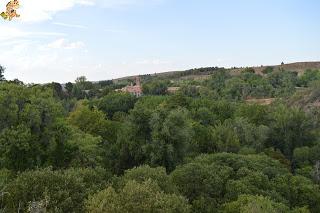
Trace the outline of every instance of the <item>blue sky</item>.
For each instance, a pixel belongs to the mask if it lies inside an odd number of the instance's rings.
[[[320,28],[319,24],[320,16],[320,1],[314,0],[160,0],[20,0],[21,7],[19,11],[22,17],[11,22],[0,20],[0,63],[7,68],[6,75],[8,79],[17,78],[26,82],[42,83],[55,81],[60,82],[74,81],[76,77],[84,75],[90,80],[99,80],[110,79],[130,75],[189,69],[190,68],[208,66],[225,66],[223,67],[279,64],[283,61],[287,63],[299,61],[320,61]],[[4,9],[7,0],[0,0],[0,8]]]

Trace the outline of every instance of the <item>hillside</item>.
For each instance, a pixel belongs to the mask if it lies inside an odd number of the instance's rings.
[[[300,75],[306,70],[311,69],[320,69],[320,63],[319,61],[317,62],[298,62],[280,65],[272,65],[256,67],[252,67],[254,70],[255,68],[256,73],[262,74],[262,71],[269,67],[272,67],[275,71],[283,69],[284,70],[296,72]],[[231,71],[235,73],[238,73],[242,71],[243,69],[244,68],[240,68],[236,69],[232,69]]]
[[[171,71],[159,73],[149,74],[139,76],[145,78],[149,78],[154,79],[152,78],[167,79],[178,79],[201,80],[206,79],[218,68],[216,67],[208,68],[197,68],[189,70],[181,71]],[[248,67],[254,69],[257,74],[262,74],[262,71],[271,66],[275,71],[283,69],[288,71],[297,72],[300,76],[305,70],[312,69],[320,69],[320,60],[315,62],[298,62],[281,65],[270,65],[255,67]],[[131,80],[140,75],[136,75],[134,76],[130,76],[118,78],[113,80],[116,83]],[[226,68],[231,73],[236,75],[240,73],[246,68],[244,66],[240,68]],[[201,70],[205,69],[205,71]]]

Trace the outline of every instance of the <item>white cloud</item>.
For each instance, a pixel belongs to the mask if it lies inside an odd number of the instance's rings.
[[[14,27],[2,26],[0,26],[0,41],[10,40],[26,38],[37,37],[41,37],[58,36],[62,36],[66,35],[64,33],[52,32],[34,32],[24,31]]]
[[[20,22],[18,18],[12,22],[0,25],[0,46],[2,50],[0,53],[0,62],[7,68],[5,76],[9,79],[18,78],[27,82],[31,82],[70,81],[78,76],[85,75],[92,78],[103,79],[124,75],[125,71],[133,68],[132,72],[139,72],[143,66],[146,70],[153,69],[159,64],[166,64],[166,62],[155,59],[149,60],[142,60],[140,64],[133,61],[125,65],[120,65],[116,62],[109,65],[105,62],[93,57],[87,57],[85,45],[82,41],[74,41],[68,40],[67,34],[56,32],[32,31],[32,25],[27,24],[24,26],[14,22]],[[117,8],[156,2],[158,0],[20,0],[21,7],[18,12],[21,16],[20,20],[24,22],[39,22],[53,19],[55,14],[60,12],[67,11],[78,5],[87,6],[96,5],[100,7],[111,8]],[[69,23],[51,21],[53,24],[65,27],[69,27],[82,29],[86,29],[86,26]],[[115,33],[126,32],[122,30],[110,29],[104,29],[105,32]],[[0,12],[5,6],[4,1],[0,1]],[[117,71],[118,69],[123,71],[123,75]]]
[[[30,41],[17,43],[4,47],[0,54],[0,63],[7,68],[5,75],[7,79],[12,79],[17,78],[26,82],[44,83],[45,82],[59,81],[63,82],[68,80],[69,81],[76,78],[77,76],[81,76],[85,69],[80,66],[83,66],[77,62],[81,61],[87,63],[83,58],[83,53],[79,52],[76,48],[79,44],[77,42],[71,43],[73,42],[56,42],[56,48],[43,48],[43,45],[39,43]],[[70,51],[63,51],[66,47]],[[59,46],[64,49],[60,52]]]
[[[140,5],[154,3],[162,2],[164,0],[20,0],[20,7],[17,12],[21,14],[20,20],[27,22],[38,22],[43,21],[52,20],[55,14],[62,11],[66,11],[71,9],[77,5],[84,6],[92,6],[96,5],[107,8],[120,8],[135,5]],[[5,5],[7,1],[0,1],[0,8],[5,9]]]
[[[24,37],[27,35],[25,34],[27,33],[23,32],[17,28],[4,26],[0,26],[0,40],[5,40]]]
[[[53,22],[54,25],[62,26],[63,27],[74,28],[83,29],[87,29],[88,27],[83,25],[71,24],[59,22]]]
[[[98,0],[95,2],[100,5],[107,8],[120,8],[135,5],[141,5],[146,4],[159,3],[165,0]]]
[[[63,38],[56,40],[51,43],[47,44],[46,47],[50,49],[77,49],[81,48],[85,46],[83,42],[79,41],[75,42],[70,42]]]
[[[1,65],[5,66],[7,69],[5,74],[8,79],[12,79],[17,78],[27,82],[49,82],[54,80],[57,81],[69,70],[73,70],[73,73],[69,72],[67,79],[74,79],[79,74],[80,70],[78,61],[86,61],[82,58],[84,54],[82,50],[78,50],[86,45],[80,41],[70,41],[64,38],[68,36],[62,33],[52,32],[47,32],[27,31],[16,27],[0,25],[0,46],[2,50],[0,53],[0,59]],[[47,42],[51,40],[54,42]]]
[[[43,21],[52,19],[53,15],[54,15],[58,12],[64,11],[68,10],[77,5],[79,5],[90,6],[95,4],[95,0],[26,0],[20,2],[21,8],[20,7],[19,12],[21,15],[21,19],[22,21],[31,22]]]
[[[148,59],[143,60],[137,61],[134,63],[142,65],[157,65],[170,64],[170,62],[168,61],[166,61],[158,59],[150,59],[152,60]]]
[[[115,29],[104,29],[105,32],[112,33],[124,33],[127,31]]]

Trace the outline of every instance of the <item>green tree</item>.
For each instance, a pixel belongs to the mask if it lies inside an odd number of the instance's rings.
[[[126,170],[142,164],[146,163],[146,155],[144,147],[147,141],[143,139],[136,136],[138,129],[133,125],[129,122],[125,122],[119,129],[117,139],[115,143],[110,143],[106,144],[106,154],[105,163],[106,167],[111,169],[114,173],[118,174],[122,174]]]
[[[293,160],[294,168],[298,167],[301,168],[305,166],[307,166],[311,164],[311,154],[310,147],[302,147],[294,149],[293,156]]]
[[[243,147],[245,146],[253,148],[258,151],[262,151],[268,138],[270,130],[267,126],[261,125],[257,126],[248,122],[248,120],[240,117],[238,117],[232,121],[232,125],[235,132],[239,139],[241,146]]]
[[[256,212],[263,213],[281,213],[290,212],[290,209],[285,204],[279,203],[273,201],[267,197],[260,196],[246,195],[241,195],[237,200],[229,203],[225,204],[223,209],[222,212],[225,213],[258,213]],[[306,213],[309,211],[305,211]]]
[[[245,68],[242,72],[243,73],[250,73],[254,74],[255,73],[255,69],[251,67],[249,67]]]
[[[160,212],[185,213],[190,212],[190,207],[187,203],[186,199],[180,196],[172,194],[167,194],[161,191],[157,184],[149,180],[142,183],[138,183],[135,181],[128,181],[124,187],[117,192],[114,188],[110,187],[90,197],[88,201],[86,206],[88,212],[97,213],[143,213]]]
[[[273,72],[274,70],[274,68],[269,66],[267,67],[263,70],[262,71],[263,74],[268,74]]]
[[[224,100],[214,101],[207,98],[201,98],[199,99],[193,99],[190,104],[189,108],[193,115],[195,120],[198,120],[204,124],[206,124],[205,122],[212,124],[218,124],[220,120],[222,123],[226,120],[234,117],[235,112],[237,108],[237,105],[229,101]],[[205,120],[204,116],[208,116]],[[204,109],[207,108],[208,110]]]
[[[71,132],[71,128],[64,122],[66,121],[58,121],[60,122],[56,122],[51,131],[52,131],[52,137],[49,145],[47,150],[46,151],[48,156],[43,166],[47,166],[49,165],[56,169],[59,168],[65,168],[70,165],[69,164],[73,156],[73,150],[69,143],[67,141],[74,137],[73,136]]]
[[[286,198],[281,197],[281,195],[273,190],[270,180],[281,175],[290,173],[287,168],[286,168],[277,161],[270,158],[264,155],[243,155],[227,153],[220,153],[216,154],[201,155],[189,163],[178,167],[171,174],[172,181],[176,184],[180,193],[188,198],[192,205],[195,212],[216,212],[224,203],[233,201],[243,194],[250,194],[254,195],[258,194],[272,197],[272,199],[283,201]]]
[[[66,83],[65,88],[66,89],[68,94],[71,95],[72,93],[73,88],[73,84],[71,82],[67,82],[69,83]]]
[[[134,132],[134,137],[148,141],[152,140],[151,139],[151,128],[150,123],[152,115],[159,106],[159,105],[165,101],[165,98],[161,96],[145,96],[147,97],[142,97],[135,105],[134,109],[131,110],[128,119],[129,123],[130,122],[132,129],[133,134]]]
[[[103,81],[99,81],[98,84],[102,87],[106,87],[110,86],[114,84],[113,81],[114,80],[105,80]]]
[[[190,163],[179,167],[171,173],[171,177],[173,182],[177,185],[179,191],[182,195],[186,196],[193,205],[194,211],[199,212],[212,212],[217,211],[217,209],[222,202],[224,194],[226,182],[229,179],[233,172],[232,168],[226,166],[222,166],[214,164],[210,164]]]
[[[49,85],[52,87],[54,94],[57,98],[61,99],[65,98],[65,94],[62,88],[62,85],[58,83],[54,82],[53,82]]]
[[[224,124],[219,124],[215,126],[212,130],[212,139],[216,145],[217,149],[217,151],[222,152],[238,152],[240,148],[240,143],[239,139],[232,126],[227,122],[222,123]]]
[[[136,97],[130,94],[126,93],[111,93],[98,100],[96,104],[98,108],[104,112],[109,118],[113,118],[114,113],[119,112],[129,112],[129,110],[133,109],[136,101]]]
[[[70,114],[68,118],[69,123],[77,127],[84,132],[87,133],[91,134],[95,136],[100,136],[104,139],[111,142],[116,142],[118,124],[109,120],[106,119],[106,117],[105,113],[99,110],[95,107],[94,106],[91,110],[85,103],[78,103],[78,104],[74,110]]]
[[[143,84],[143,93],[146,95],[165,95],[167,94],[168,84],[170,84],[166,81],[154,81],[150,82]]]
[[[138,102],[135,105],[134,109],[131,110],[128,116],[118,129],[118,133],[116,143],[108,143],[105,148],[106,152],[106,158],[105,162],[107,167],[112,169],[115,173],[120,174],[125,170],[133,167],[138,166],[147,162],[147,156],[150,150],[145,149],[147,145],[151,143],[152,137],[151,135],[152,131],[150,122],[153,114],[155,110],[166,98],[162,96],[145,96],[140,98]]]
[[[193,127],[194,135],[192,139],[192,143],[191,144],[192,146],[190,151],[193,152],[195,153],[193,154],[208,153],[212,153],[216,152],[218,148],[215,140],[211,131],[212,127],[205,126],[195,122],[194,124],[193,122]]]
[[[231,201],[229,200],[234,200],[238,198],[240,195],[245,194],[258,195],[271,196],[275,199],[277,199],[281,200],[281,196],[278,194],[270,190],[270,184],[271,186],[269,179],[267,175],[260,171],[253,171],[248,168],[244,167],[238,170],[234,179],[229,179],[226,185],[226,189],[225,199]]]
[[[26,213],[31,202],[40,202],[45,204],[45,208],[50,212],[83,212],[84,201],[90,193],[92,193],[97,190],[101,190],[106,185],[105,181],[106,177],[104,172],[99,170],[87,169],[60,171],[53,171],[49,169],[43,169],[45,170],[40,170],[24,172],[18,175],[18,177],[8,184],[6,188],[8,193],[5,197],[5,208],[10,212],[22,211]]]
[[[216,124],[217,120],[216,121],[217,117],[213,111],[212,111],[207,107],[196,107],[198,108],[193,108],[191,112],[194,119],[198,121],[203,125],[208,126],[208,125],[212,125]]]
[[[272,94],[272,90],[273,90],[272,86],[268,80],[260,75],[250,72],[243,72],[245,73],[241,73],[240,77],[246,84],[246,91],[250,97],[262,98],[266,97],[270,97]]]
[[[175,167],[177,165],[183,161],[187,153],[187,149],[189,145],[193,134],[190,120],[188,111],[184,109],[180,108],[168,112],[165,110],[161,110],[153,114],[151,120],[152,137],[152,141],[150,145],[147,149],[151,150],[150,151],[150,163],[153,165],[158,165],[166,167],[168,171],[172,171]]]
[[[5,80],[4,75],[5,68],[4,67],[0,65],[0,81],[4,81]]]
[[[307,70],[299,77],[298,82],[299,86],[307,87],[310,83],[310,82],[315,81],[316,81],[320,80],[320,71],[318,70]]]
[[[201,87],[193,85],[185,84],[187,85],[183,85],[179,90],[185,95],[189,97],[195,98],[200,96],[200,93]]]
[[[18,171],[27,169],[36,164],[36,154],[40,149],[39,145],[33,143],[32,136],[30,130],[25,126],[19,126],[16,128],[6,129],[1,132],[0,137],[0,146],[3,151],[1,155],[1,167],[2,167]]]
[[[289,172],[288,168],[277,160],[275,160],[263,154],[257,155],[243,155],[231,153],[216,153],[218,154],[213,154],[201,155],[195,158],[194,162],[204,165],[209,165],[213,163],[218,164],[216,165],[231,167],[235,172],[242,168],[247,168],[251,171],[257,172],[261,172],[266,175],[271,179],[277,176],[290,173]]]
[[[166,108],[171,109],[175,109],[180,107],[183,108],[188,108],[189,104],[190,98],[189,98],[182,93],[183,92],[178,91],[178,92],[170,96],[169,97],[164,104]]]
[[[93,89],[94,87],[93,83],[88,81],[86,77],[84,76],[80,76],[82,77],[78,77],[75,81],[75,84],[73,85],[72,92],[73,97],[77,98],[78,99],[83,99],[89,95],[87,91],[89,91]]]
[[[84,132],[96,135],[101,135],[101,130],[103,127],[106,120],[105,121],[106,115],[102,112],[95,108],[91,109],[83,104],[79,103],[74,111],[70,113],[68,120],[71,124],[77,127]]]
[[[271,121],[269,125],[271,129],[271,134],[269,140],[269,145],[276,148],[280,150],[290,159],[291,159],[293,151],[296,148],[309,145],[312,145],[315,139],[314,139],[312,118],[299,108],[293,107],[289,108],[284,105],[279,105],[274,108],[270,115]]]
[[[295,88],[297,84],[297,73],[292,72],[288,71],[276,71],[278,72],[273,72],[266,77],[274,89],[274,96],[279,97],[286,97],[291,95],[295,92]]]
[[[224,89],[226,85],[226,81],[231,78],[231,77],[230,73],[225,70],[221,70],[213,73],[212,77],[206,82],[207,86],[213,90],[215,90],[219,93],[217,94],[221,94],[222,90]]]
[[[256,125],[268,125],[268,106],[264,106],[256,104],[239,104],[237,107],[234,117],[242,117],[246,119],[251,123],[255,124]]]
[[[226,85],[225,89],[223,91],[223,96],[230,99],[240,100],[245,99],[250,95],[250,85],[239,77],[234,77],[226,81],[225,85]]]
[[[156,183],[157,183],[161,190],[165,192],[166,193],[175,193],[176,191],[176,187],[171,181],[169,176],[168,176],[164,167],[160,167],[152,168],[149,166],[145,165],[143,166],[138,167],[128,170],[126,170],[122,178],[124,182],[125,183],[126,183],[133,180],[137,182],[142,184],[144,182],[149,180],[150,179]]]
[[[320,162],[319,160],[315,162],[314,168],[312,174],[314,181],[319,184],[320,182]]]
[[[320,192],[319,185],[314,184],[311,180],[301,176],[293,176],[289,174],[287,175],[279,176],[272,180],[272,188],[286,199],[290,208],[301,207],[307,206],[310,210],[310,211],[315,213],[320,211],[320,205],[319,201],[320,197]]]
[[[310,103],[314,102],[319,99],[320,95],[320,80],[318,81],[314,81],[310,83],[311,91],[310,97],[309,98],[309,102],[312,102]]]
[[[41,167],[47,164],[50,158],[54,148],[61,148],[57,144],[61,145],[65,142],[68,135],[67,131],[62,130],[66,129],[65,124],[62,120],[64,113],[62,105],[53,95],[52,89],[40,86],[28,87],[21,85],[4,83],[0,85],[0,145],[3,151],[0,153],[1,163],[11,169],[20,170],[37,167]]]
[[[64,151],[69,153],[69,154],[67,159],[62,159],[70,165],[74,167],[95,167],[103,165],[103,160],[104,154],[102,144],[102,138],[85,133],[75,128],[70,128],[70,132],[71,136],[66,144],[67,148],[64,148]]]

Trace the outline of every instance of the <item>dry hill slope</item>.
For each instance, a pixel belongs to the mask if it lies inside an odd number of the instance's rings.
[[[269,65],[267,66],[251,67],[255,69],[256,73],[262,73],[262,71],[268,67],[273,67],[275,71],[276,70],[280,70],[281,69],[296,72],[298,72],[299,75],[303,73],[305,70],[310,69],[320,69],[320,61],[315,61],[317,62],[301,62],[291,63],[280,65]],[[143,75],[141,76],[147,76],[151,78],[157,77],[160,78],[170,78],[178,76],[184,72],[189,72],[187,71],[170,71],[168,72],[158,73]],[[178,78],[185,79],[203,79],[207,78],[211,75],[209,74],[203,73],[200,75],[182,75]],[[241,72],[244,68],[244,67],[240,68],[228,68],[229,71],[235,75]],[[128,76],[126,77],[119,78],[113,80],[117,82],[135,78],[137,76]]]

